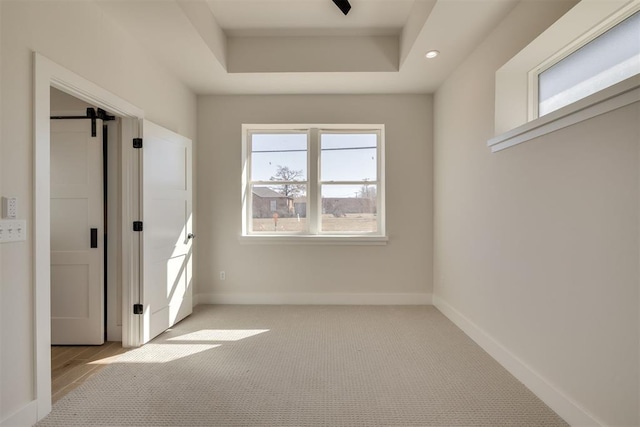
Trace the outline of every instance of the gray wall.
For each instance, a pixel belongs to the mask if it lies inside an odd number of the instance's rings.
[[[531,24],[552,22],[554,9],[549,2],[522,2],[437,91],[435,98],[435,255],[434,296],[547,381],[551,386],[606,425],[639,425],[639,234],[639,181],[640,107],[637,103],[494,154],[486,146],[487,139],[493,136],[495,71],[544,29]]]
[[[361,302],[371,298],[384,302],[426,300],[432,293],[432,97],[424,95],[402,96],[205,96],[198,99],[198,132],[199,150],[197,159],[198,239],[196,292],[200,302],[299,302],[330,301],[338,303]],[[332,246],[262,245],[241,244],[238,239],[241,233],[241,127],[242,123],[381,123],[386,125],[386,193],[388,246]],[[226,281],[219,281],[220,270],[226,271]]]

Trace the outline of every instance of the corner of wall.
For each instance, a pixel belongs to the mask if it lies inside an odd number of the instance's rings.
[[[601,426],[605,424],[586,411],[545,378],[511,352],[491,335],[457,310],[443,299],[435,295],[433,299],[433,305],[516,378],[520,381],[553,410],[571,425],[582,426]]]

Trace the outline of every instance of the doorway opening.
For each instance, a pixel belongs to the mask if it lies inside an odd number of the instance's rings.
[[[118,184],[119,132],[120,120],[106,111],[52,87],[50,93],[51,225],[51,363],[52,403],[57,401],[104,365],[91,363],[122,353],[122,283],[117,274],[120,256],[118,210],[121,206]]]
[[[33,221],[34,237],[34,276],[35,384],[34,420],[40,420],[51,411],[52,273],[52,237],[51,220],[54,215],[62,215],[52,203],[52,187],[51,160],[56,154],[51,145],[51,87],[96,107],[101,108],[119,118],[118,139],[114,144],[119,147],[116,164],[120,206],[115,209],[118,224],[115,256],[109,244],[108,264],[116,258],[119,262],[115,275],[122,284],[121,299],[114,305],[121,308],[121,336],[123,347],[135,347],[143,344],[191,313],[193,304],[192,293],[192,241],[194,237],[192,210],[192,140],[143,119],[143,111],[93,83],[36,53],[34,84],[35,109],[34,116],[34,177],[35,197]],[[85,241],[99,240],[100,231],[84,222]],[[77,151],[69,149],[70,157],[78,157]],[[114,227],[109,226],[107,233],[109,238]],[[76,172],[72,166],[62,170]],[[115,205],[108,194],[110,208]],[[107,265],[111,277],[114,269]],[[77,210],[67,209],[71,215]],[[61,202],[64,209],[68,202]],[[73,178],[66,181],[73,184]]]
[[[51,146],[50,142],[51,108],[51,88],[57,89],[97,108],[101,108],[119,118],[119,132],[109,132],[119,138],[115,141],[130,141],[140,136],[140,120],[145,116],[142,110],[82,77],[34,52],[34,98],[35,102],[34,119],[34,188],[33,243],[34,299],[33,304],[35,339],[34,391],[33,420],[40,420],[51,411],[51,285],[51,180]],[[121,304],[116,303],[122,310],[121,340],[125,347],[138,346],[140,318],[123,309],[130,306],[139,299],[138,272],[139,247],[133,234],[123,228],[120,236],[120,251],[115,256],[121,263],[115,274],[120,277],[122,285]],[[138,196],[132,194],[136,191],[138,180],[137,159],[130,146],[116,142],[120,149],[118,164],[116,188],[120,190],[121,211],[117,213],[120,224],[128,224],[138,215],[136,201]]]

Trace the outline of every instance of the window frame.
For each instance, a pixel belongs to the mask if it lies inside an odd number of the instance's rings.
[[[258,233],[251,230],[251,226],[253,217],[253,193],[251,189],[255,185],[262,185],[267,186],[272,185],[285,185],[289,184],[294,185],[303,184],[307,186],[307,194],[309,190],[309,177],[311,173],[310,162],[310,143],[309,132],[304,129],[249,129],[245,131],[243,127],[243,160],[246,166],[243,178],[243,235],[269,235],[269,233],[263,232]],[[307,176],[305,181],[265,181],[261,180],[251,181],[252,159],[252,134],[307,134],[307,145],[306,149],[307,155]],[[305,235],[305,232],[282,232],[277,235]],[[307,222],[309,220],[307,215]]]
[[[319,207],[315,214],[321,213],[322,209],[322,187],[325,185],[365,185],[368,183],[376,186],[376,208],[381,207],[382,196],[380,191],[377,190],[380,188],[382,173],[380,160],[376,162],[376,181],[361,180],[339,181],[323,181],[321,175],[322,165],[321,136],[324,134],[375,134],[377,137],[377,146],[376,155],[379,160],[381,152],[382,133],[380,129],[341,130],[333,129],[317,129],[318,133],[316,142],[318,147],[318,176],[316,190],[316,202]],[[379,231],[373,232],[324,232],[319,228],[317,234],[324,235],[379,235]],[[383,230],[381,234],[384,234],[384,227],[381,215],[376,215],[377,230]],[[321,217],[316,224],[321,228],[322,222]]]
[[[539,114],[539,76],[543,73],[613,28],[640,11],[640,3],[634,3],[632,2],[587,31],[572,42],[567,44],[527,73],[528,87],[528,100],[527,117],[529,122],[541,118]],[[601,92],[612,86],[610,86],[590,95],[585,96],[565,106],[566,107],[573,105],[583,99]]]
[[[287,243],[354,244],[386,244],[387,239],[385,225],[385,177],[384,173],[385,157],[385,124],[242,124],[242,224],[240,241],[246,243]],[[307,184],[307,204],[306,215],[308,226],[307,231],[295,232],[254,232],[251,228],[253,216],[252,209],[252,186],[263,181],[251,181],[252,135],[266,133],[307,133],[307,181],[300,181]],[[368,133],[377,134],[376,196],[377,218],[377,232],[325,232],[321,231],[322,209],[322,185],[342,184],[359,185],[366,181],[321,181],[321,135],[332,133],[352,133],[357,134]],[[273,181],[272,185],[280,184],[280,181]]]
[[[640,75],[633,76],[540,117],[532,117],[532,104],[537,104],[538,87],[531,84],[531,72],[538,69],[552,59],[560,60],[563,53],[568,55],[577,49],[580,41],[586,44],[588,35],[594,37],[612,26],[640,10],[640,0],[609,0],[605,2],[594,0],[582,0],[570,8],[554,23],[495,72],[495,97],[494,136],[487,140],[487,145],[493,153],[533,140],[572,125],[640,101]]]

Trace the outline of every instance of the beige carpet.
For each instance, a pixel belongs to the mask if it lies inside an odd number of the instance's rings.
[[[193,315],[149,344],[126,354],[55,404],[52,413],[37,426],[422,426],[558,426],[567,424],[433,307],[355,306],[198,306]]]

